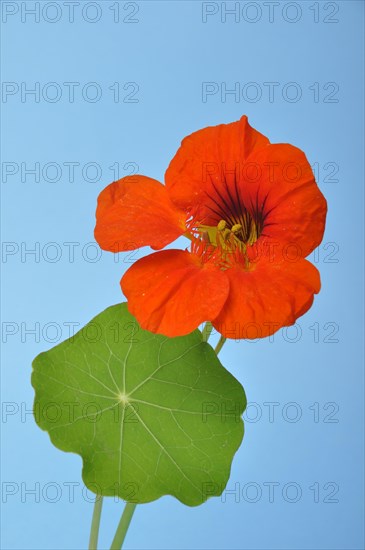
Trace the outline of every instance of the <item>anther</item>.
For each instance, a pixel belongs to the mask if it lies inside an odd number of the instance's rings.
[[[240,224],[235,224],[231,229],[232,233],[237,233],[242,230],[242,225]]]
[[[218,224],[217,227],[218,231],[224,231],[226,228],[227,224],[225,220],[221,220]]]

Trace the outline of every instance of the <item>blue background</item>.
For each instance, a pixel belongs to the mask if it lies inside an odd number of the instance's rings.
[[[139,1],[136,15],[133,3],[120,2],[120,23],[113,21],[115,2],[99,2],[82,17],[81,6],[76,7],[73,24],[64,3],[52,4],[36,23],[32,15],[21,21],[21,3],[10,2],[6,10],[20,10],[2,21],[3,80],[31,87],[40,82],[40,100],[17,93],[3,97],[2,196],[2,234],[6,253],[2,257],[3,276],[2,457],[2,482],[16,494],[3,496],[2,548],[7,549],[86,549],[93,505],[82,494],[79,456],[64,454],[52,446],[47,435],[37,428],[29,412],[34,397],[30,384],[31,362],[35,355],[69,336],[66,323],[75,322],[81,326],[106,307],[121,300],[118,281],[130,262],[148,251],[116,257],[104,252],[100,258],[93,243],[94,210],[98,192],[115,177],[109,166],[120,163],[120,177],[130,172],[130,163],[137,163],[139,172],[163,181],[164,171],[183,137],[200,128],[249,116],[251,124],[275,142],[289,142],[301,147],[319,170],[318,182],[330,205],[324,241],[313,258],[320,271],[323,287],[311,310],[298,321],[300,328],[277,333],[272,341],[227,343],[220,356],[224,364],[244,385],[250,404],[245,439],[234,460],[228,489],[239,489],[239,494],[214,499],[192,510],[169,497],[138,507],[125,543],[132,549],[363,549],[363,412],[364,390],[362,366],[363,306],[362,276],[363,256],[363,34],[364,6],[363,2],[280,2],[271,21],[265,4],[241,2],[239,16],[227,15],[225,23],[220,1],[207,8],[217,12],[202,22],[202,2],[180,1],[167,2]],[[101,531],[101,548],[108,548],[123,505],[110,499],[105,503]],[[38,180],[21,170],[21,162],[30,165],[56,163],[62,170],[58,181],[52,169]],[[95,81],[103,92],[99,101],[89,102],[82,95],[82,87]],[[216,82],[219,91],[202,102],[202,82]],[[220,97],[222,82],[229,90],[238,82],[241,96]],[[122,89],[130,81],[140,86],[132,104],[123,101],[133,88]],[[43,89],[48,82],[56,82],[63,92],[58,102],[49,101],[56,88]],[[64,82],[79,82],[73,103],[69,102]],[[115,102],[110,86],[119,81],[122,101]],[[75,488],[74,502],[70,502],[66,482],[80,483]],[[265,82],[279,82],[271,102]],[[65,162],[79,162],[72,182]],[[81,173],[88,162],[97,163],[99,172]],[[50,502],[56,493],[48,483],[59,484],[59,502]],[[25,492],[40,483],[40,498]],[[268,482],[277,483],[273,499],[269,497]],[[69,258],[70,242],[76,243],[74,261]],[[39,246],[39,255],[25,254],[25,250]],[[38,322],[39,335],[25,333]],[[274,418],[269,415],[270,403],[276,402]],[[7,176],[10,161],[18,172]],[[302,96],[290,102],[299,86]],[[313,84],[318,82],[319,96],[315,98]],[[300,487],[298,503],[292,501]],[[262,97],[251,101],[261,89]],[[320,488],[316,499],[313,486]]]

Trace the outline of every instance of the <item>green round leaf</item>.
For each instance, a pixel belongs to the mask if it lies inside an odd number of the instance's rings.
[[[87,487],[96,493],[107,496],[118,496],[127,501],[145,503],[168,494],[191,506],[201,504],[210,496],[221,495],[229,478],[231,461],[242,440],[243,430],[242,414],[246,405],[245,394],[241,385],[221,364],[210,345],[202,341],[201,333],[197,330],[185,337],[169,338],[142,330],[129,312],[126,304],[118,304],[107,309],[97,316],[73,337],[37,357],[33,363],[32,383],[35,390],[35,415],[38,425],[49,433],[52,443],[61,450],[80,454],[83,460],[83,480]]]

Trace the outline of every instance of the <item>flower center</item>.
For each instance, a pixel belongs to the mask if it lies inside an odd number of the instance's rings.
[[[198,221],[197,216],[192,215],[188,226],[191,240],[200,243],[196,248],[209,264],[213,260],[218,263],[223,270],[238,264],[249,270],[252,257],[248,248],[254,244],[264,232],[267,222],[267,218],[271,211],[267,207],[267,197],[260,198],[258,190],[255,196],[245,199],[250,204],[245,204],[238,180],[235,177],[229,186],[225,179],[221,187],[212,179],[210,193],[206,192],[206,202],[204,202],[203,213],[207,212],[206,218]]]
[[[247,253],[247,247],[255,243],[260,235],[260,229],[253,219],[247,215],[241,219],[243,223],[229,223],[223,219],[215,226],[200,225],[197,230],[201,237],[200,243],[205,242],[208,247],[204,250],[206,258],[212,259],[219,264],[220,268],[224,270],[228,269],[234,265],[241,264],[248,270],[250,263]],[[217,254],[213,251],[216,250]]]
[[[206,201],[204,205],[205,210],[210,212],[208,225],[204,225],[204,219],[197,229],[205,241],[223,250],[240,251],[245,254],[248,246],[252,246],[257,241],[264,230],[268,214],[266,202],[268,197],[260,198],[258,189],[255,196],[248,197],[244,200],[242,194],[242,185],[236,175],[228,182],[225,175],[220,185],[211,177],[211,189],[206,192]]]
[[[228,241],[234,243],[239,246],[250,246],[257,241],[262,230],[252,217],[247,212],[238,219],[240,220],[235,220],[228,222],[222,219],[217,225],[217,231],[220,236],[223,237],[224,242]]]
[[[247,212],[240,217],[239,221],[230,219],[229,222],[223,219],[215,226],[200,225],[198,231],[202,235],[203,239],[213,245],[218,247],[224,251],[230,252],[238,250],[242,253],[245,254],[247,246],[252,246],[258,239],[262,230],[258,223]]]

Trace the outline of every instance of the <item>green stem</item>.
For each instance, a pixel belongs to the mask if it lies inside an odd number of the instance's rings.
[[[215,350],[216,355],[218,355],[223,346],[226,341],[226,338],[223,336],[221,336],[216,346],[214,352]]]
[[[208,342],[210,336],[213,328],[212,323],[208,321],[205,325],[203,329],[202,334],[203,342]]]
[[[89,550],[97,550],[99,530],[101,516],[103,501],[103,497],[97,495],[94,505],[90,535],[89,544]]]
[[[126,503],[126,504],[121,518],[116,532],[110,550],[120,550],[124,541],[130,523],[136,507],[136,503],[130,503]]]

